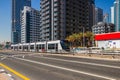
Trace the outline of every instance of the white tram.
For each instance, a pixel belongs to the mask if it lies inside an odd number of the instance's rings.
[[[70,50],[69,46],[69,42],[65,40],[58,40],[54,41],[47,41],[41,42],[31,43],[27,43],[19,44],[11,45],[11,49],[17,51],[24,51],[37,52],[59,52],[63,51],[61,52],[65,51],[69,51]]]

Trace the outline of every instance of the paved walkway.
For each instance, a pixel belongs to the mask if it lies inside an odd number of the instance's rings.
[[[0,68],[0,80],[13,80],[15,79],[12,79],[12,75],[8,74],[5,70]]]
[[[0,73],[0,80],[13,80],[5,73]]]

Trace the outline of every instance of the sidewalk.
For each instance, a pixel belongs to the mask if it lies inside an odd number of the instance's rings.
[[[12,78],[5,73],[0,73],[0,80],[14,80]]]
[[[8,74],[5,70],[0,68],[0,80],[14,80],[12,77],[12,75]]]

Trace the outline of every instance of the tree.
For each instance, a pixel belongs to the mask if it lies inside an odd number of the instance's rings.
[[[83,33],[79,32],[81,33],[78,33],[78,38],[79,46],[82,46],[83,44]]]
[[[88,31],[85,33],[85,35],[87,42],[87,46],[92,46],[92,41],[94,40],[94,36],[92,32]]]
[[[94,36],[92,32],[89,31],[85,33],[84,34],[80,32],[81,33],[75,33],[67,37],[66,40],[69,40],[67,41],[71,42],[71,46],[74,47],[72,46],[76,47],[79,46],[83,46],[83,43],[87,43],[86,44],[85,46],[92,46],[92,41],[94,40]],[[83,41],[84,38],[84,42]]]
[[[66,41],[67,39],[70,43],[71,42],[72,47],[75,46],[76,46],[76,41],[78,37],[78,34],[75,33],[71,35],[66,38]]]

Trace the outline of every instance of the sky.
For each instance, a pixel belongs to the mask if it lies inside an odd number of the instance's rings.
[[[103,9],[104,11],[104,13],[109,13],[110,15],[110,7],[114,5],[113,4],[115,0],[95,0],[95,5],[98,7]]]
[[[0,0],[0,43],[6,41],[11,41],[11,1],[13,0]],[[96,6],[103,9],[104,11],[104,13],[110,13],[110,8],[113,4],[114,0],[95,0],[95,2]],[[39,4],[40,0],[32,0],[32,7],[38,10],[39,10],[40,6],[40,2]]]

